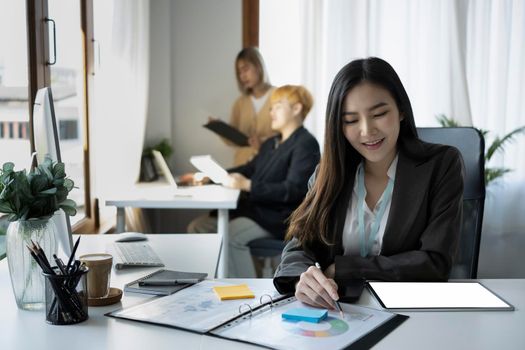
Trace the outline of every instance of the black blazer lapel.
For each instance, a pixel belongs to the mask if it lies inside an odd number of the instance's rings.
[[[400,151],[396,172],[395,183],[390,210],[383,238],[382,255],[391,255],[398,251],[407,250],[402,248],[406,243],[413,224],[425,198],[431,172],[428,169],[432,166],[427,162],[416,161],[407,157]]]

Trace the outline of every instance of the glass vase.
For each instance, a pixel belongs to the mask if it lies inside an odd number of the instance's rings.
[[[17,305],[20,309],[29,310],[40,310],[44,308],[45,304],[45,290],[44,279],[41,268],[32,257],[27,246],[31,246],[31,241],[38,243],[45,253],[51,265],[55,265],[52,255],[57,253],[57,243],[56,238],[57,230],[53,221],[48,219],[37,220],[17,221],[9,223],[6,235],[6,253],[13,292],[16,300]]]

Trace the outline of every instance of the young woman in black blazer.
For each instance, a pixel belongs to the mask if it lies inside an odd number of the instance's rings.
[[[294,293],[298,299],[313,306],[333,308],[333,301],[339,298],[336,281],[341,284],[350,279],[366,279],[396,281],[444,281],[448,278],[458,243],[462,213],[463,167],[459,151],[448,146],[425,143],[418,138],[410,101],[396,72],[385,60],[372,57],[351,62],[341,69],[333,82],[328,99],[324,151],[314,177],[310,182],[311,187],[304,201],[292,215],[287,235],[289,240],[274,279],[275,286],[282,293]],[[317,261],[322,269],[314,267]]]

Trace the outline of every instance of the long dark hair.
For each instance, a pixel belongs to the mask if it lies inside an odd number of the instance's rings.
[[[398,148],[402,149],[410,155],[418,156],[413,146],[418,143],[418,138],[411,105],[407,94],[397,74],[390,64],[380,58],[370,57],[370,58],[354,60],[342,68],[335,77],[329,93],[326,114],[326,121],[324,151],[317,171],[315,183],[308,193],[304,201],[290,217],[290,223],[286,237],[290,239],[295,236],[302,243],[312,242],[317,239],[326,244],[331,244],[330,239],[333,228],[333,221],[334,211],[338,204],[344,188],[353,182],[357,166],[363,158],[350,144],[345,137],[343,131],[343,102],[348,92],[363,81],[371,82],[388,90],[396,102],[399,111],[404,117],[401,122],[398,140]]]

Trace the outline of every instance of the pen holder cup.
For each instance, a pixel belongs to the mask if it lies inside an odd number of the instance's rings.
[[[53,325],[64,325],[80,323],[88,318],[87,274],[89,270],[85,265],[73,273],[66,275],[59,274],[58,267],[52,268],[56,271],[55,275],[42,272],[45,278],[45,300],[46,322]]]

